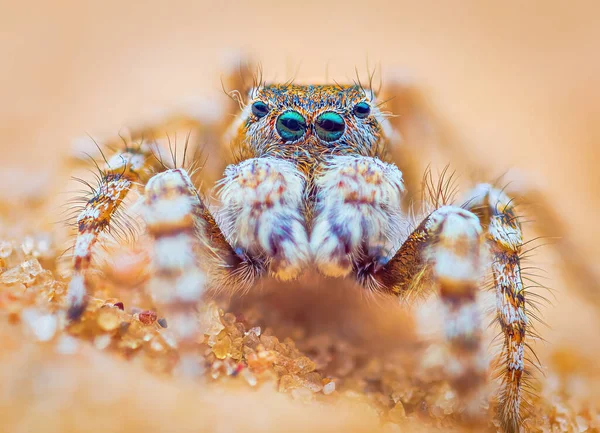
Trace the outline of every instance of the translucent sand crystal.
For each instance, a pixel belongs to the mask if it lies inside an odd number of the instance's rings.
[[[13,247],[11,242],[5,241],[0,241],[0,258],[4,258],[3,259],[7,258],[11,255],[13,251]]]

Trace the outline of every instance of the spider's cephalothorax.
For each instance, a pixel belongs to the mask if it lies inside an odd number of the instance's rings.
[[[295,161],[302,172],[306,174],[327,156],[340,155],[382,156],[385,146],[385,119],[374,102],[373,95],[359,86],[321,85],[266,85],[250,91],[251,100],[240,115],[238,131],[233,145],[243,158],[256,157],[277,157]]]
[[[480,313],[476,301],[484,272],[490,269],[496,294],[497,318],[504,336],[503,385],[499,400],[499,417],[506,431],[518,432],[522,379],[525,373],[525,338],[528,326],[520,268],[521,230],[512,201],[502,192],[489,185],[478,185],[467,197],[463,207],[443,206],[422,217],[422,221],[410,234],[406,230],[408,218],[401,209],[404,186],[401,171],[385,157],[390,126],[370,90],[355,85],[264,85],[253,89],[233,127],[233,159],[218,184],[219,208],[211,209],[202,201],[185,168],[162,169],[146,145],[128,149],[108,161],[96,192],[77,219],[78,236],[74,252],[74,272],[69,288],[69,317],[75,321],[85,309],[87,274],[94,244],[109,225],[129,189],[142,182],[145,186],[143,215],[148,232],[154,238],[152,290],[156,303],[164,308],[183,353],[193,354],[199,331],[194,312],[204,288],[248,291],[260,277],[269,275],[282,280],[295,279],[310,266],[328,277],[353,277],[367,289],[388,294],[391,299],[436,289],[444,306],[445,335],[449,343],[448,375],[459,394],[467,400],[477,395],[488,376]],[[182,357],[192,372],[198,359]],[[148,180],[151,170],[159,171]]]

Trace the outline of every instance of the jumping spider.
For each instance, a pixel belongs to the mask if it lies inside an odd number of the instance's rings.
[[[74,250],[73,275],[68,288],[69,318],[77,321],[86,307],[86,272],[90,266],[94,243],[109,226],[129,190],[140,184],[145,185],[143,213],[146,229],[154,240],[152,291],[156,303],[170,313],[169,322],[182,346],[193,345],[199,328],[193,314],[205,287],[242,291],[250,289],[258,279],[268,275],[280,280],[294,279],[311,266],[327,277],[353,277],[368,290],[386,293],[393,299],[421,290],[437,290],[444,307],[445,336],[450,347],[451,381],[459,395],[467,396],[486,382],[488,368],[483,349],[481,315],[475,302],[484,270],[491,268],[496,294],[496,318],[504,337],[502,386],[499,397],[499,419],[506,432],[518,432],[528,322],[519,256],[523,242],[520,225],[512,202],[502,191],[484,183],[474,188],[461,207],[446,205],[433,210],[408,236],[402,236],[408,220],[401,203],[405,190],[401,171],[390,160],[387,152],[392,128],[371,90],[358,85],[261,84],[249,90],[241,112],[231,128],[233,159],[218,184],[219,209],[212,210],[204,203],[185,168],[165,168],[147,144],[129,146],[107,160],[99,186],[77,219],[78,234]]]

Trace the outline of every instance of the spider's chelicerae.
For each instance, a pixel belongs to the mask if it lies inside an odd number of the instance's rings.
[[[218,184],[219,209],[208,209],[185,168],[166,169],[146,143],[125,149],[107,160],[100,185],[77,219],[78,234],[74,251],[73,273],[68,292],[70,320],[77,320],[86,307],[86,274],[92,258],[92,247],[107,228],[129,190],[140,184],[145,185],[142,214],[148,232],[154,240],[152,291],[156,303],[169,312],[169,323],[182,347],[195,345],[198,328],[194,310],[205,288],[247,291],[262,277],[270,276],[282,280],[297,279],[309,266],[327,277],[354,277],[365,289],[388,294],[390,300],[432,288],[437,291],[444,306],[444,325],[452,359],[448,359],[448,374],[459,395],[469,396],[486,382],[488,369],[482,335],[481,315],[475,302],[485,271],[491,268],[496,294],[496,320],[504,336],[502,385],[499,397],[499,419],[506,432],[518,432],[528,319],[520,271],[521,229],[511,200],[500,190],[485,184],[477,185],[458,206],[444,205],[425,215],[412,233],[406,230],[410,221],[401,204],[405,191],[401,170],[388,159],[387,147],[392,136],[389,123],[371,91],[358,85],[325,85],[261,84],[251,89],[239,115],[231,128],[233,159]]]

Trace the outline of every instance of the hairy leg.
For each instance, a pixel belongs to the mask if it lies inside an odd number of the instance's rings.
[[[92,248],[97,241],[101,233],[109,230],[115,215],[130,189],[138,182],[143,181],[152,167],[153,159],[149,156],[149,152],[143,145],[137,148],[128,148],[112,157],[101,171],[100,181],[92,196],[85,204],[84,208],[77,218],[76,222],[78,231],[73,257],[73,273],[68,289],[68,319],[73,320],[79,319],[85,308],[87,291],[86,272],[90,265],[92,257]]]
[[[525,303],[525,292],[522,284],[519,255],[522,247],[522,233],[512,202],[505,194],[489,185],[480,185],[471,192],[465,209],[445,206],[432,213],[413,232],[391,260],[378,271],[369,276],[383,290],[402,297],[420,290],[431,282],[437,284],[442,300],[447,304],[446,333],[464,368],[456,370],[454,382],[457,389],[465,392],[475,389],[484,379],[486,366],[485,359],[478,349],[480,338],[479,312],[475,309],[474,298],[480,282],[479,252],[472,249],[479,237],[474,234],[482,229],[491,257],[492,274],[497,300],[497,319],[504,334],[502,388],[499,398],[500,408],[499,417],[506,432],[518,432],[525,359],[525,339],[528,329],[528,321]],[[475,223],[475,215],[480,222]]]
[[[443,318],[445,337],[448,340],[451,358],[447,361],[446,369],[453,386],[467,403],[476,403],[486,379],[488,365],[482,341],[482,327],[480,311],[477,305],[477,295],[481,287],[483,265],[481,256],[483,239],[481,225],[476,215],[459,207],[443,206],[432,213],[412,232],[406,241],[389,262],[370,276],[377,288],[402,297],[412,295],[431,286],[437,288],[443,307]],[[468,406],[469,412],[478,409]]]
[[[492,258],[492,271],[497,303],[497,320],[504,334],[502,388],[499,398],[499,416],[505,430],[510,433],[519,431],[519,417],[522,394],[522,388],[525,372],[525,340],[528,330],[528,319],[525,301],[525,291],[521,276],[520,254],[523,243],[521,227],[516,214],[514,204],[502,191],[485,184],[480,184],[471,191],[466,207],[478,216],[484,229]]]
[[[183,169],[171,169],[153,176],[146,185],[143,216],[149,233],[154,238],[153,263],[155,274],[150,282],[151,292],[156,303],[165,313],[169,321],[169,328],[173,333],[179,347],[180,358],[180,370],[189,377],[201,374],[201,359],[197,344],[201,330],[197,317],[197,307],[206,285],[218,289],[222,285],[235,290],[246,289],[263,270],[256,262],[242,259],[236,255],[225,239],[211,214],[201,200],[187,172]]]
[[[70,320],[77,320],[85,310],[87,291],[86,273],[90,266],[93,255],[93,248],[102,233],[109,231],[115,224],[114,220],[120,209],[122,203],[130,190],[140,184],[144,184],[158,163],[145,144],[135,148],[128,148],[112,157],[103,168],[100,181],[93,195],[85,204],[76,221],[78,232],[74,248],[73,273],[69,285],[67,298],[68,306],[68,316]],[[199,203],[193,208],[197,222],[196,233],[202,246],[200,253],[204,269],[211,283],[211,288],[219,289],[224,287],[243,290],[248,288],[258,275],[264,272],[263,263],[237,255],[228,243],[208,208],[198,199]],[[161,208],[166,212],[170,209]]]
[[[149,233],[154,239],[152,259],[154,274],[150,282],[151,293],[157,306],[163,311],[168,319],[169,331],[173,333],[179,348],[181,369],[188,375],[195,376],[201,373],[200,356],[197,352],[197,341],[200,331],[196,313],[197,305],[204,290],[205,276],[198,266],[196,252],[199,246],[199,239],[196,235],[196,226],[205,224],[195,216],[202,205],[186,172],[180,169],[166,171],[153,176],[146,184],[143,215]]]
[[[271,274],[280,279],[287,280],[297,277],[304,268],[310,257],[304,210],[305,178],[293,164],[284,160],[272,158],[252,158],[235,165],[231,165],[226,169],[224,178],[220,183],[219,195],[222,206],[219,216],[219,223],[231,244],[240,256],[249,255],[255,257],[263,257],[268,260]]]
[[[401,222],[401,200],[404,190],[401,172],[394,165],[383,162],[376,158],[355,156],[339,156],[330,158],[321,169],[315,179],[316,195],[315,214],[311,236],[310,247],[318,269],[325,275],[336,277],[348,275],[354,267],[359,266],[365,261],[376,262],[385,258],[393,248],[392,240],[398,238]]]

